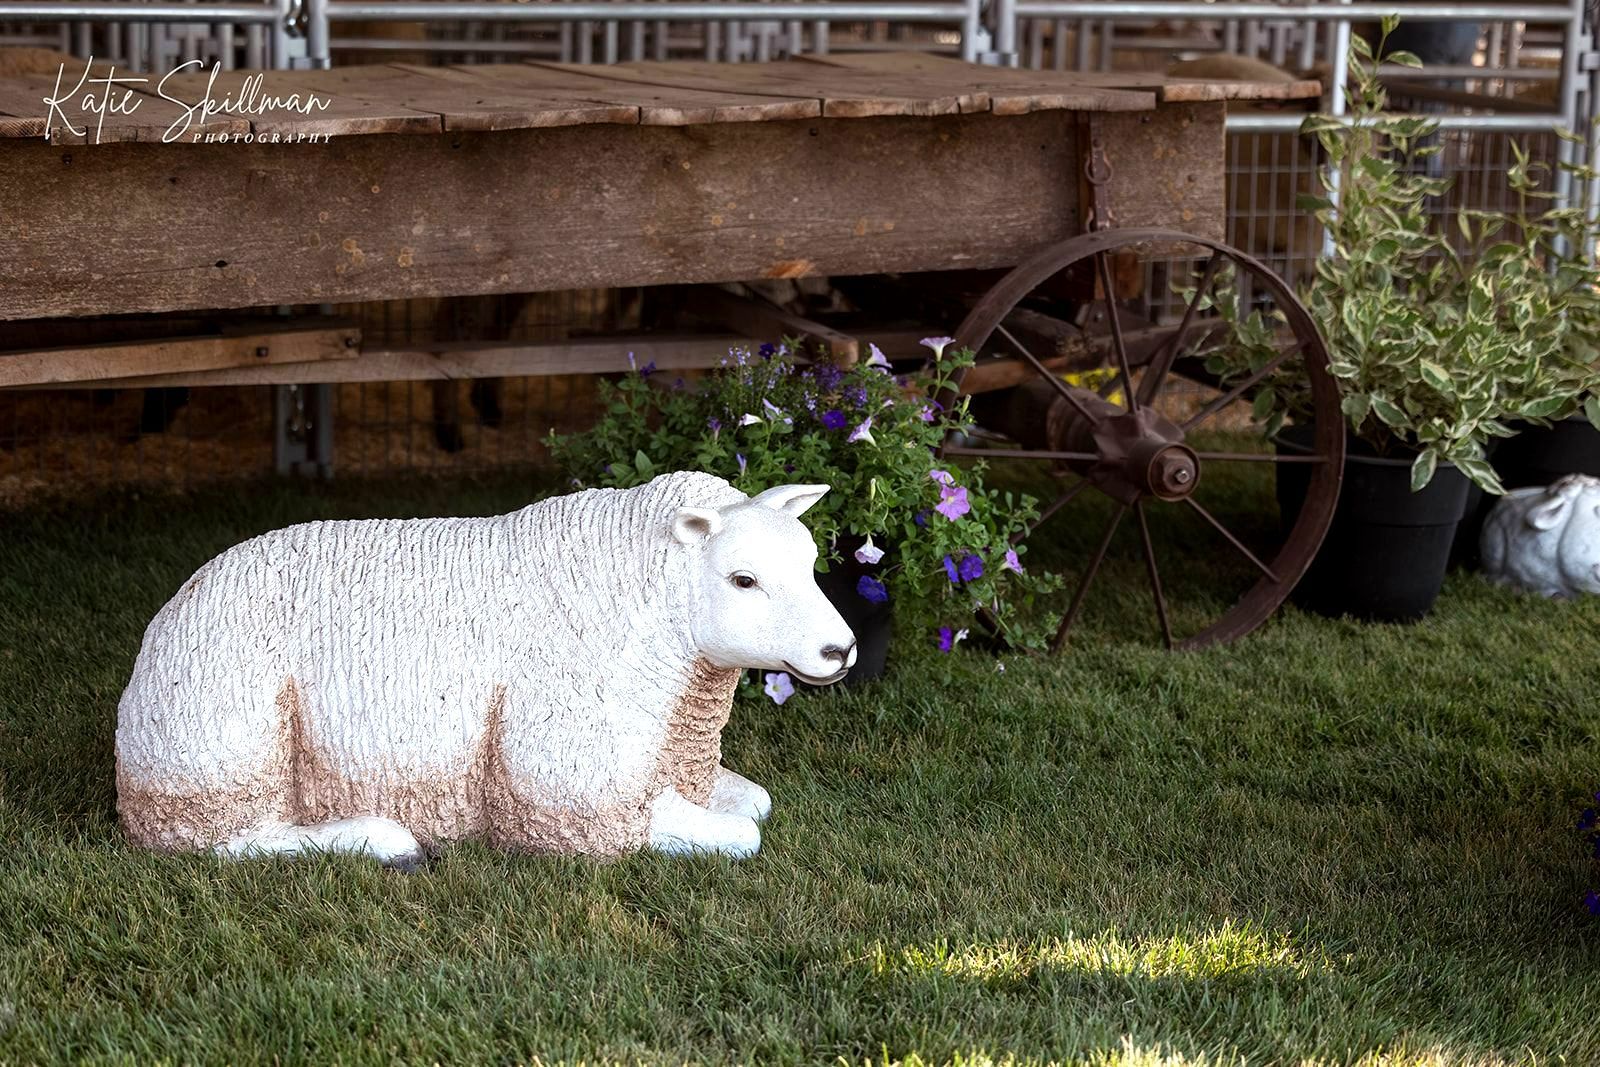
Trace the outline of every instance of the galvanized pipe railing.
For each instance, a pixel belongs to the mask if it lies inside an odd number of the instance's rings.
[[[119,2],[115,0],[62,0],[56,3],[45,0],[0,0],[0,21],[59,22],[114,22],[211,23],[278,24],[287,16],[288,5],[271,0],[264,3],[237,2],[196,4]]]
[[[1197,3],[1186,0],[1015,0],[1014,9],[1018,18],[1177,19],[1196,21],[1281,20],[1331,22],[1376,21],[1386,16],[1397,16],[1403,21],[1515,21],[1529,23],[1568,23],[1575,7],[1581,11],[1581,4],[1414,3],[1281,4],[1249,0],[1221,3]]]

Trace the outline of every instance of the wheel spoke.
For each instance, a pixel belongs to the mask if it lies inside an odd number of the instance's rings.
[[[1010,539],[1012,544],[1018,543],[1071,501],[1092,483],[1085,479],[1081,478],[1059,497],[1044,509],[1032,525],[1026,530],[1013,535]]]
[[[1200,304],[1209,293],[1210,288],[1223,262],[1221,253],[1214,253],[1208,260],[1197,285],[1194,299],[1188,305],[1176,330],[1162,346],[1150,363],[1140,384],[1140,401],[1147,405],[1153,402],[1178,355],[1179,350],[1192,326]]]
[[[1205,461],[1244,462],[1259,462],[1281,464],[1325,464],[1328,458],[1318,455],[1287,455],[1266,452],[1251,453],[1196,452],[1197,459]]]
[[[1290,356],[1295,354],[1303,347],[1305,342],[1297,340],[1279,349],[1278,354],[1262,367],[1186,421],[1181,427],[1183,431],[1188,432],[1237,400],[1245,393],[1278,369]]]
[[[1029,459],[1096,462],[1100,457],[1098,453],[1084,452],[988,448],[979,448],[960,446],[949,446],[944,449],[945,455],[1017,459]]]
[[[1001,323],[997,323],[995,329],[1009,341],[1040,376],[1044,378],[1078,411],[1081,416],[1093,424],[1099,421],[1083,404],[1068,385],[1052,372],[1016,339],[1014,335]]]
[[[1123,503],[1113,516],[1106,528],[1097,548],[1084,572],[1078,588],[1051,644],[1051,652],[1058,651],[1064,643],[1087,593],[1105,557],[1113,536],[1129,506]]]
[[[1101,251],[1095,257],[1101,280],[1113,344],[1123,382],[1125,400],[1129,411],[1137,413],[1140,408],[1139,400],[1134,391],[1129,361],[1117,306],[1113,279],[1107,254]]]
[[[1139,527],[1143,552],[1149,576],[1156,609],[1166,647],[1172,649],[1174,642],[1167,607],[1159,574],[1142,499],[1135,502],[1134,508]]]
[[[1247,547],[1240,541],[1209,511],[1191,497],[1185,497],[1184,502],[1196,511],[1242,554],[1246,557],[1273,582],[1280,582],[1280,577],[1264,563]]]

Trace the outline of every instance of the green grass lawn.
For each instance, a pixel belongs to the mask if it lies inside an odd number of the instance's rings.
[[[469,843],[449,848],[430,870],[409,877],[350,859],[235,864],[130,851],[113,821],[112,744],[116,704],[147,620],[201,562],[249,534],[314,517],[492,512],[521,505],[533,487],[511,479],[481,485],[272,486],[5,518],[0,543],[0,1061],[595,1061],[1057,1060],[1120,1063],[1600,1063],[1600,928],[1579,903],[1600,874],[1573,822],[1600,780],[1600,602],[1547,604],[1453,576],[1434,618],[1410,629],[1329,621],[1289,611],[1237,646],[1177,657],[1158,650],[1139,558],[1121,541],[1082,641],[1058,658],[995,657],[966,648],[930,667],[904,666],[883,683],[772,703],[742,695],[725,738],[726,762],[769,787],[777,805],[759,858],[745,864],[639,856],[612,863],[504,856]],[[1205,575],[1218,547],[1162,527],[1160,551]],[[1098,531],[1080,522],[1034,559],[1072,560]]]

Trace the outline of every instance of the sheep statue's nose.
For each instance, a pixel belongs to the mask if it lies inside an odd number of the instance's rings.
[[[847,648],[834,644],[826,645],[821,651],[821,655],[824,660],[830,660],[836,663],[840,669],[847,669],[855,664],[856,656],[856,644],[853,640]]]

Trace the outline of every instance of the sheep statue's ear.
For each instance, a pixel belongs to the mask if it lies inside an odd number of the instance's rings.
[[[1549,530],[1564,522],[1572,506],[1572,497],[1567,494],[1549,492],[1546,499],[1528,511],[1526,521],[1531,528],[1539,530]]]
[[[672,524],[672,536],[679,542],[686,545],[696,544],[712,537],[723,527],[723,516],[715,509],[685,506],[678,509]]]
[[[830,486],[823,484],[777,486],[767,490],[752,498],[752,503],[760,504],[795,518],[800,516],[829,491]]]

